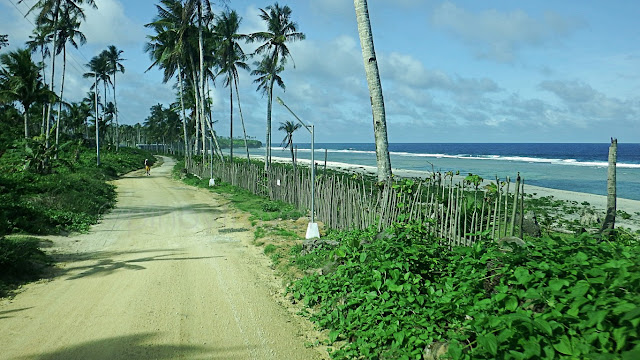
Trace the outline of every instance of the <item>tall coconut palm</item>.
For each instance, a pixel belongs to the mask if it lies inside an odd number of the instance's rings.
[[[192,23],[195,17],[195,5],[192,1],[184,4],[178,0],[162,0],[160,5],[156,5],[158,14],[152,23],[144,25],[154,30],[156,34],[148,37],[149,41],[145,46],[145,51],[148,52],[153,62],[147,70],[157,66],[164,70],[163,82],[167,82],[177,73],[177,83],[179,88],[185,150],[185,166],[188,166],[190,157],[188,132],[184,101],[184,91],[183,86],[185,79],[186,52],[188,51],[189,41],[193,31]]]
[[[59,143],[60,123],[63,99],[66,68],[66,45],[68,41],[74,48],[78,49],[78,44],[82,45],[86,43],[86,38],[83,33],[78,30],[80,25],[78,9],[65,3],[62,10],[62,15],[56,29],[58,39],[58,43],[55,49],[55,54],[63,53],[63,64],[62,75],[58,113],[56,120],[56,147]]]
[[[109,67],[110,74],[112,75],[113,79],[112,86],[113,84],[113,96],[115,112],[115,147],[117,152],[119,148],[119,136],[118,129],[119,125],[118,116],[117,102],[116,89],[116,73],[118,72],[125,73],[125,68],[122,63],[125,59],[121,57],[123,50],[119,50],[115,45],[109,45],[106,51],[106,56]]]
[[[293,59],[287,46],[288,43],[305,39],[305,35],[298,31],[298,25],[291,21],[291,10],[287,5],[281,7],[277,2],[273,5],[268,6],[264,9],[260,9],[260,18],[267,24],[267,31],[253,33],[251,36],[252,41],[264,42],[255,51],[256,54],[266,54],[274,64],[273,69],[284,67],[288,58]],[[269,169],[271,160],[271,114],[273,82],[276,77],[272,75],[268,103],[267,117],[265,171]]]
[[[29,110],[34,103],[48,100],[52,97],[50,91],[42,81],[39,71],[39,67],[32,61],[30,51],[26,49],[21,49],[0,55],[0,63],[3,67],[0,71],[0,93],[2,97],[10,100],[19,102],[23,106],[24,130],[24,137],[29,139]]]
[[[296,167],[296,161],[293,148],[293,133],[301,127],[301,123],[295,123],[291,121],[287,121],[285,122],[281,122],[278,130],[286,132],[285,138],[282,141],[281,146],[284,145],[284,148],[290,148],[293,167],[295,171]]]
[[[379,182],[387,182],[392,176],[391,165],[388,148],[388,141],[385,110],[381,84],[377,61],[374,46],[372,33],[367,4],[367,0],[354,0],[354,4],[358,27],[359,36],[361,44],[364,64],[369,91],[373,115],[374,134],[375,138],[377,163],[377,173]]]
[[[110,83],[109,68],[107,59],[104,52],[92,58],[87,66],[89,67],[90,71],[82,75],[86,78],[94,78],[94,83],[91,88],[94,90],[95,119],[96,133],[96,145],[97,165],[100,166],[100,135],[99,131],[100,125],[100,117],[98,113],[99,103],[99,81],[102,81],[105,89],[103,98],[106,103],[106,89],[107,83]],[[103,117],[104,115],[104,107],[103,105]]]
[[[0,34],[0,49],[9,45],[8,35],[6,34]]]
[[[216,76],[227,74],[224,85],[229,87],[230,113],[230,158],[233,162],[233,86],[237,85],[238,73],[238,68],[250,71],[249,67],[245,62],[247,57],[244,52],[239,42],[241,40],[247,40],[251,37],[247,35],[238,33],[241,20],[236,11],[225,11],[218,17],[214,27],[214,32],[219,39],[216,51],[220,70]],[[248,156],[248,151],[245,127],[243,122],[243,126],[245,146]]]
[[[33,33],[29,36],[29,40],[26,43],[29,50],[33,53],[39,51],[41,56],[40,69],[43,83],[47,84],[46,80],[45,61],[50,55],[49,45],[52,35],[48,25],[42,24],[37,26],[33,29]],[[43,135],[45,131],[46,107],[42,106],[42,121],[40,134]]]
[[[256,76],[254,83],[258,84],[257,91],[260,91],[267,96],[267,148],[265,158],[265,171],[269,170],[270,144],[271,121],[271,117],[273,94],[273,87],[275,83],[285,91],[286,87],[282,79],[278,74],[285,70],[283,64],[278,64],[274,58],[266,54],[260,62],[254,62],[255,68],[251,73],[251,75]]]
[[[40,10],[35,20],[37,25],[49,22],[53,33],[51,39],[53,48],[57,48],[57,32],[54,30],[57,28],[62,8],[74,9],[74,12],[78,14],[80,20],[85,20],[85,15],[82,6],[86,4],[96,9],[95,0],[38,0],[30,9],[26,15],[36,10]],[[50,101],[47,106],[46,125],[46,147],[49,147],[49,141],[51,110],[52,103]],[[56,57],[54,52],[51,57],[51,77],[50,90],[54,91],[55,75],[55,61]],[[18,3],[21,3],[25,0],[19,0]]]

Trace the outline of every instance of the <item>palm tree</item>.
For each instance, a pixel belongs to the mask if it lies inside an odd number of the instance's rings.
[[[32,60],[30,51],[26,49],[21,49],[0,55],[0,63],[3,67],[0,71],[0,94],[5,98],[11,101],[16,101],[21,103],[24,110],[23,114],[24,122],[24,137],[29,139],[29,109],[34,103],[51,99],[52,94],[41,79],[39,68]]]
[[[0,49],[9,45],[8,35],[6,34],[1,34],[0,37]]]
[[[255,50],[255,54],[263,54],[267,53],[273,64],[272,69],[284,68],[288,57],[293,59],[286,44],[293,41],[305,40],[305,35],[298,31],[298,25],[290,20],[291,14],[291,9],[286,5],[281,8],[277,2],[273,5],[268,6],[264,9],[260,9],[260,17],[267,25],[267,31],[255,33],[251,35],[252,41],[259,41],[264,43]],[[276,76],[272,76],[269,94],[267,114],[266,147],[265,170],[269,169],[271,158],[271,116],[272,96],[273,82]]]
[[[51,40],[52,35],[48,26],[42,24],[33,28],[33,34],[29,36],[30,40],[26,42],[28,48],[32,53],[39,51],[41,56],[40,69],[43,83],[46,83],[45,59],[50,56],[50,53],[48,45]],[[46,107],[42,106],[42,121],[40,134],[43,135],[45,131]]]
[[[286,136],[282,141],[281,146],[285,144],[284,148],[290,148],[293,167],[295,171],[296,168],[296,160],[294,155],[293,144],[293,139],[292,137],[294,132],[301,127],[301,123],[295,123],[291,121],[287,121],[285,122],[281,122],[278,130],[286,132]]]
[[[187,121],[184,103],[184,93],[183,84],[186,79],[184,73],[189,43],[193,30],[192,23],[195,16],[194,2],[188,2],[183,5],[180,0],[161,0],[163,6],[157,5],[158,14],[152,23],[144,25],[155,30],[156,35],[148,36],[149,41],[145,46],[145,51],[148,52],[153,62],[147,71],[156,65],[164,70],[163,82],[167,82],[178,72],[177,82],[179,89],[185,151],[185,166],[189,166],[189,139],[187,129]]]
[[[60,11],[63,7],[66,9],[73,9],[73,12],[76,13],[81,20],[85,20],[85,15],[81,5],[87,4],[96,9],[95,0],[38,0],[30,9],[25,16],[29,15],[33,11],[39,9],[40,11],[36,18],[36,23],[39,27],[43,24],[50,24],[53,35],[51,40],[53,49],[55,49],[58,43],[57,36],[57,30],[60,15]],[[49,132],[51,113],[51,101],[47,106],[47,111],[46,120],[47,124],[46,128],[46,146],[48,149],[49,143]],[[55,60],[56,58],[55,53],[51,56],[51,80],[50,88],[52,92],[54,88],[55,70]],[[19,0],[18,3],[21,3],[25,0]]]
[[[375,136],[378,177],[378,182],[385,182],[391,179],[392,172],[388,148],[388,139],[384,103],[379,73],[375,52],[367,4],[367,0],[354,0],[354,4],[356,15],[367,81],[369,89],[373,115],[374,135]]]
[[[285,70],[283,65],[277,65],[272,57],[265,55],[261,62],[254,62],[255,68],[250,74],[257,77],[253,82],[258,84],[257,91],[260,91],[267,96],[267,121],[267,150],[265,158],[265,172],[269,169],[270,146],[271,118],[273,94],[273,87],[274,83],[281,87],[285,91],[286,87],[282,79],[278,74]]]
[[[61,118],[66,68],[66,45],[68,41],[74,48],[78,49],[78,43],[82,44],[82,45],[86,43],[86,38],[83,33],[78,30],[80,23],[78,10],[74,7],[65,4],[64,7],[63,12],[57,27],[58,43],[55,49],[55,54],[63,53],[63,64],[58,115],[56,121],[56,146],[58,146],[59,142],[60,116]]]
[[[249,67],[245,62],[247,57],[239,44],[238,40],[248,40],[250,36],[242,34],[238,34],[241,19],[235,11],[226,11],[219,16],[214,27],[214,32],[219,38],[216,54],[217,55],[220,69],[216,76],[223,74],[227,75],[224,85],[229,87],[230,97],[230,158],[233,162],[233,86],[236,85],[236,92],[237,90],[238,68],[249,71]],[[244,121],[242,121],[243,127],[245,146],[247,153],[247,157],[249,157]]]
[[[110,83],[110,79],[109,72],[110,68],[104,51],[102,53],[92,58],[87,66],[89,67],[90,71],[84,74],[83,77],[88,78],[94,78],[94,83],[91,88],[94,90],[95,100],[94,99],[95,111],[96,139],[96,145],[97,165],[100,166],[100,148],[99,143],[100,135],[99,137],[100,118],[98,114],[99,101],[98,86],[98,81],[102,81],[104,85],[104,92],[103,101],[106,102],[106,89],[107,83]],[[106,106],[103,106],[103,117],[104,115],[104,111]]]
[[[117,49],[116,45],[109,45],[106,51],[106,56],[109,67],[110,74],[113,76],[113,94],[115,113],[115,147],[117,152],[119,148],[119,138],[118,129],[119,125],[118,116],[117,104],[116,89],[116,73],[119,72],[124,73],[125,69],[122,63],[125,59],[122,58],[121,55],[124,51]]]

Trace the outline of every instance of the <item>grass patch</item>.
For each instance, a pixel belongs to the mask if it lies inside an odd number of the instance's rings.
[[[0,297],[6,296],[19,285],[25,282],[38,279],[42,274],[44,268],[51,264],[51,259],[39,248],[40,240],[32,237],[12,237],[0,237]]]
[[[269,244],[264,247],[264,254],[267,255],[274,253],[277,249],[277,247],[276,246],[272,244]]]

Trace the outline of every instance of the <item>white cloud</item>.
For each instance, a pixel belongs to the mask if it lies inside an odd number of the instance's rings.
[[[117,42],[120,46],[133,44],[137,44],[145,40],[145,33],[142,24],[137,24],[125,15],[124,8],[121,2],[117,0],[95,0],[98,9],[89,8],[85,8],[86,19],[82,24],[80,29],[85,35],[89,44],[99,46],[106,46]]]
[[[473,13],[448,1],[435,8],[431,20],[432,24],[458,37],[472,46],[478,57],[485,58],[501,62],[511,62],[517,57],[517,53],[520,48],[526,46],[538,46],[552,42],[567,35],[579,25],[576,21],[564,18],[557,13],[547,12],[540,19],[533,18],[521,10],[502,12],[494,9]]]

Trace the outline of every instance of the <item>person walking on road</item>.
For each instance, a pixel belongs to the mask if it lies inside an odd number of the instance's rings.
[[[149,159],[145,159],[144,164],[147,177],[148,176],[150,176],[150,164],[148,160]]]

